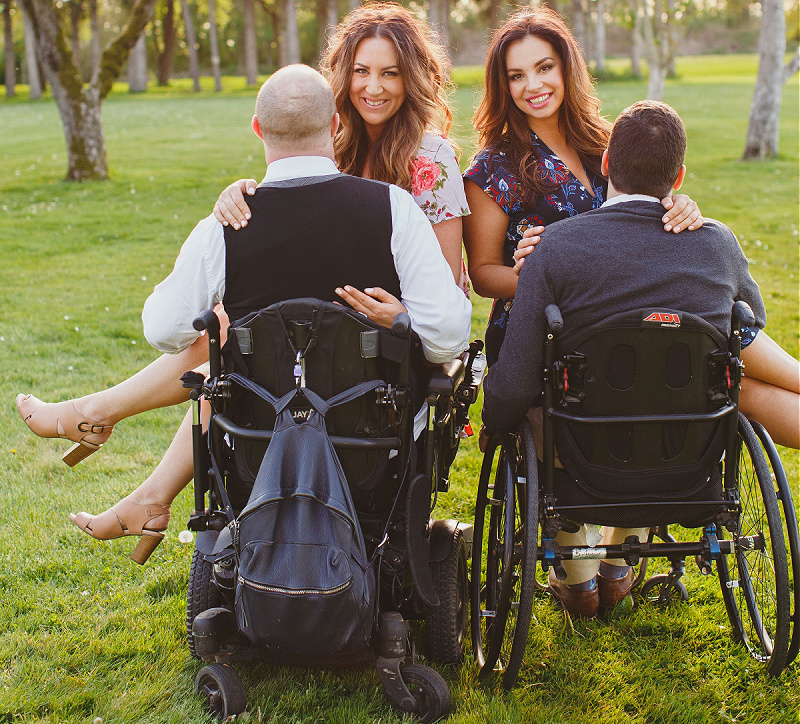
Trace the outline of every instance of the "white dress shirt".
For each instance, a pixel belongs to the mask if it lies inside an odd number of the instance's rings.
[[[414,329],[421,339],[425,357],[434,364],[450,361],[468,346],[470,329],[471,305],[455,282],[430,224],[411,196],[397,186],[390,185],[390,196],[392,223],[391,250],[400,283],[401,300],[408,311]],[[145,337],[151,345],[163,352],[176,353],[188,347],[199,335],[191,323],[203,310],[212,308],[223,299],[225,292],[225,244],[223,226],[211,215],[198,223],[185,242],[169,276],[157,286],[145,303],[142,315]],[[325,157],[302,156],[277,160],[269,164],[262,184],[296,178],[329,177],[340,173],[331,159]],[[309,201],[313,204],[313,189],[309,186]]]
[[[608,199],[603,203],[603,207],[611,206],[620,203],[635,201],[647,201],[661,204],[661,200],[653,196],[642,194],[634,194],[620,193]]]

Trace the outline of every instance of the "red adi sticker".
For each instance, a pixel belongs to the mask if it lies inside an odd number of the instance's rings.
[[[656,324],[660,326],[673,327],[679,327],[681,324],[681,319],[679,314],[672,312],[652,312],[643,317],[643,323],[652,324]]]

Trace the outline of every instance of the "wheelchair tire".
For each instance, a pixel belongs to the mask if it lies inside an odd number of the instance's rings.
[[[791,611],[792,633],[786,664],[787,667],[793,663],[800,649],[800,589],[800,535],[798,528],[797,516],[790,486],[777,449],[764,427],[756,421],[749,421],[765,452],[771,469],[777,497],[781,503],[780,509],[786,539],[789,549],[790,582],[792,589],[792,607]]]
[[[785,666],[790,642],[790,609],[788,564],[781,520],[775,491],[761,446],[749,422],[740,414],[738,427],[740,441],[737,465],[738,491],[741,509],[738,522],[738,532],[732,536],[735,548],[733,555],[719,555],[717,564],[723,597],[735,639],[741,641],[755,659],[765,664],[768,673],[777,677]],[[755,550],[736,544],[740,536],[764,536],[763,550]],[[727,537],[727,531],[721,528],[718,535]]]
[[[431,572],[440,602],[426,617],[425,626],[425,638],[426,654],[431,661],[443,664],[458,664],[463,660],[464,648],[467,632],[469,609],[469,593],[467,551],[466,544],[460,529],[456,528],[454,533],[450,552],[444,560],[431,564]]]
[[[225,721],[229,718],[243,712],[246,707],[246,693],[240,678],[234,669],[229,665],[215,663],[202,667],[195,678],[195,692],[203,697],[207,708],[220,721]]]
[[[535,575],[538,522],[538,482],[535,449],[532,432],[526,419],[519,435],[504,434],[490,439],[484,459],[479,482],[473,538],[471,578],[471,624],[474,652],[484,678],[497,668],[503,671],[503,686],[508,689],[514,685],[524,654],[531,617]],[[490,484],[494,469],[494,483]]]
[[[441,675],[432,668],[418,664],[406,664],[401,667],[401,674],[404,683],[414,698],[416,706],[414,712],[401,712],[405,713],[413,713],[422,724],[430,724],[444,718],[450,713],[451,705],[450,691],[447,684]]]
[[[191,655],[195,658],[199,658],[196,653],[194,638],[192,631],[192,627],[195,617],[204,611],[223,605],[224,601],[221,593],[213,581],[213,565],[207,561],[199,551],[195,550],[193,553],[189,576],[187,596],[187,612],[186,616],[188,645]]]

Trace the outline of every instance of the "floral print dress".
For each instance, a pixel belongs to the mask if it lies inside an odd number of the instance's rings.
[[[508,165],[504,151],[494,148],[483,149],[475,156],[471,165],[464,174],[464,178],[475,183],[492,198],[509,217],[502,259],[507,266],[514,266],[513,254],[526,229],[536,226],[546,226],[555,222],[601,206],[604,202],[607,190],[607,182],[602,176],[586,171],[593,190],[591,194],[559,158],[552,152],[536,134],[531,133],[531,140],[539,157],[538,174],[557,186],[553,191],[543,196],[538,197],[532,209],[524,209],[522,205],[522,194],[520,182]],[[486,351],[489,364],[495,362],[504,337],[513,299],[495,299],[486,333]]]
[[[417,154],[412,160],[412,196],[432,224],[463,216],[470,215],[464,190],[463,182],[453,148],[447,140],[438,135],[426,133]]]

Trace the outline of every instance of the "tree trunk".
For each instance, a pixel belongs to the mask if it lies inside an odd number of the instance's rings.
[[[66,140],[68,160],[67,180],[78,181],[107,178],[107,160],[101,116],[101,103],[108,94],[149,19],[155,0],[136,0],[128,24],[103,54],[99,71],[92,79],[89,87],[84,87],[78,68],[75,64],[53,0],[19,0],[30,20],[37,43],[43,68],[59,110]]]
[[[297,4],[296,0],[283,0],[284,8],[284,41],[282,45],[285,55],[285,61],[282,65],[292,64],[301,62],[299,31],[297,20]]]
[[[595,28],[595,45],[594,49],[595,67],[597,72],[605,72],[606,40],[605,9],[605,0],[596,0],[596,12],[597,18]]]
[[[157,79],[159,86],[167,86],[171,77],[173,68],[176,43],[176,34],[175,19],[174,0],[165,0],[165,11],[162,17],[162,52],[159,58],[158,65]]]
[[[70,0],[69,6],[71,26],[71,46],[75,64],[80,70],[80,22],[82,14],[82,8],[79,0]]]
[[[97,0],[90,0],[90,15],[91,33],[92,37],[91,42],[91,77],[95,77],[99,70],[101,54],[100,27],[98,13]]]
[[[147,88],[147,62],[146,41],[145,32],[143,31],[139,39],[132,50],[128,62],[128,72],[129,92],[134,93],[144,92]]]
[[[181,0],[181,5],[185,28],[186,39],[189,53],[189,64],[190,74],[193,80],[193,90],[198,93],[201,89],[199,78],[197,50],[197,45],[193,22],[189,5],[187,0]]]
[[[361,2],[361,0],[349,0],[349,2],[348,6],[350,11],[354,10],[360,6]]]
[[[215,14],[215,0],[208,0],[208,6],[209,36],[211,48],[211,63],[215,86],[215,91],[219,92],[222,90],[220,64],[219,46]]]
[[[645,12],[643,23],[644,49],[648,64],[649,76],[647,98],[662,101],[665,88],[665,82],[668,71],[677,51],[679,33],[676,27],[678,22],[675,18],[671,0],[657,0],[644,4]]]
[[[750,115],[746,144],[743,159],[761,159],[777,155],[778,150],[779,128],[779,118],[782,96],[784,69],[784,56],[786,48],[786,30],[784,10],[782,0],[761,0],[762,15],[759,39],[759,67]]]
[[[26,76],[29,87],[30,98],[34,100],[40,99],[42,94],[42,86],[39,71],[37,47],[37,42],[34,31],[34,25],[31,17],[23,4],[23,19],[25,51],[25,62]]]
[[[629,4],[633,18],[631,49],[631,69],[632,75],[636,78],[642,78],[642,73],[641,62],[643,51],[643,9],[640,4],[639,0],[629,0]]]
[[[247,85],[256,85],[258,78],[258,66],[257,45],[255,15],[255,5],[254,0],[244,0],[244,19],[245,23],[244,34],[245,69]]]
[[[13,39],[13,32],[11,10],[11,0],[5,0],[3,13],[4,19],[5,66],[5,73],[4,80],[6,97],[13,97],[17,94],[15,88],[16,82],[16,62]]]
[[[283,56],[283,46],[281,34],[282,30],[282,7],[281,3],[269,3],[265,0],[259,0],[259,3],[269,23],[274,41],[267,46],[267,62],[270,68],[281,65],[281,59]],[[277,56],[277,62],[274,60]]]
[[[583,4],[581,0],[570,0],[570,5],[572,17],[572,23],[573,33],[586,58],[586,36]]]

